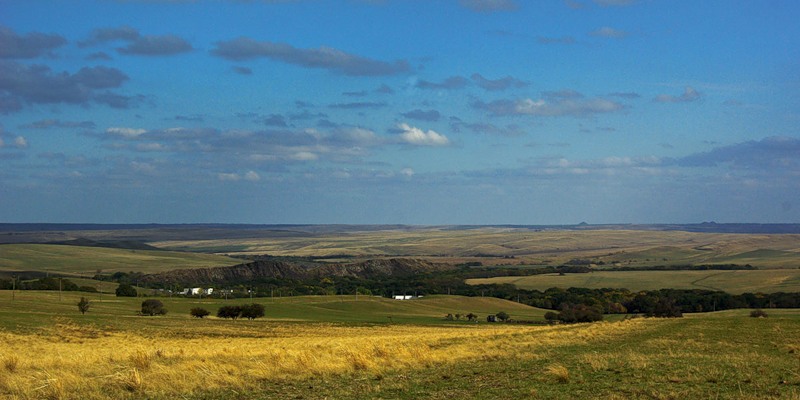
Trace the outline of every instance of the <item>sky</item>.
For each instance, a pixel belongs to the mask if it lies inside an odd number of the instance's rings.
[[[337,224],[554,224],[743,222],[800,224],[800,2],[793,0],[740,1],[736,0],[299,0],[295,1],[155,0],[56,1],[0,0],[0,222]]]

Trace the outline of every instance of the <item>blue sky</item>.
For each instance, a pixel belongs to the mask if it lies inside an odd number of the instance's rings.
[[[192,223],[197,222],[275,223],[525,224],[747,222],[800,223],[800,4],[795,1],[522,0],[162,1],[0,1],[0,222]]]

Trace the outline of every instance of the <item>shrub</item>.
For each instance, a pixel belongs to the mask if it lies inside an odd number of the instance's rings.
[[[142,302],[141,307],[141,313],[144,315],[154,316],[157,315],[163,315],[167,314],[167,311],[164,307],[162,302],[158,300],[154,299],[149,299]]]
[[[206,316],[210,315],[209,311],[203,308],[197,307],[190,309],[190,314],[194,317],[203,319]]]
[[[750,312],[750,317],[757,318],[764,318],[768,317],[767,313],[761,309],[756,309]]]
[[[137,297],[138,294],[136,290],[132,285],[128,284],[120,284],[117,288],[115,292],[117,297]]]
[[[253,304],[241,306],[241,317],[251,320],[261,317],[265,316],[265,309],[263,305],[254,303]]]
[[[466,317],[470,322],[473,321],[477,322],[479,316],[473,313],[470,313],[466,315]]]
[[[503,311],[496,313],[496,315],[497,319],[503,322],[505,322],[509,320],[510,319],[510,315],[507,313]]]
[[[242,313],[242,306],[223,306],[218,309],[217,313],[217,317],[221,318],[225,318],[236,319],[240,317]]]
[[[91,304],[89,300],[84,297],[81,297],[79,302],[77,304],[78,308],[81,313],[81,314],[85,314],[89,309]]]

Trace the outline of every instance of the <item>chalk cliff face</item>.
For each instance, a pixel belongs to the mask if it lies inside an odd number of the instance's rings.
[[[145,276],[140,281],[146,283],[153,283],[176,284],[180,283],[205,284],[215,284],[253,281],[273,278],[280,279],[291,279],[300,280],[321,278],[327,276],[346,276],[358,278],[374,278],[384,276],[406,276],[425,272],[446,270],[455,268],[447,264],[432,263],[424,260],[396,258],[392,259],[377,259],[354,263],[338,264],[327,264],[315,266],[306,266],[289,262],[280,261],[260,260],[227,267],[200,268],[194,269],[179,269]]]

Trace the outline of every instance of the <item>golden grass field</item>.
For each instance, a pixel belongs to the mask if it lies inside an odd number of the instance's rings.
[[[31,292],[23,301],[37,304],[24,313],[4,296],[0,309],[4,320],[0,333],[0,399],[363,399],[386,398],[409,399],[628,398],[676,399],[681,398],[800,398],[800,314],[795,310],[769,310],[769,318],[748,318],[746,309],[695,315],[670,320],[641,318],[590,324],[539,326],[438,321],[434,324],[342,323],[267,318],[254,321],[190,318],[184,310],[196,305],[196,300],[176,299],[166,303],[174,311],[164,317],[138,317],[131,311],[141,299],[113,299],[81,316],[73,306],[76,295],[59,301],[55,293]],[[471,298],[444,297],[422,304],[422,315],[440,299],[444,310],[475,307]],[[294,298],[291,303],[298,308],[306,299]],[[369,313],[381,313],[387,310],[373,308]],[[407,302],[409,314],[416,303]],[[326,299],[308,298],[314,304]]]

